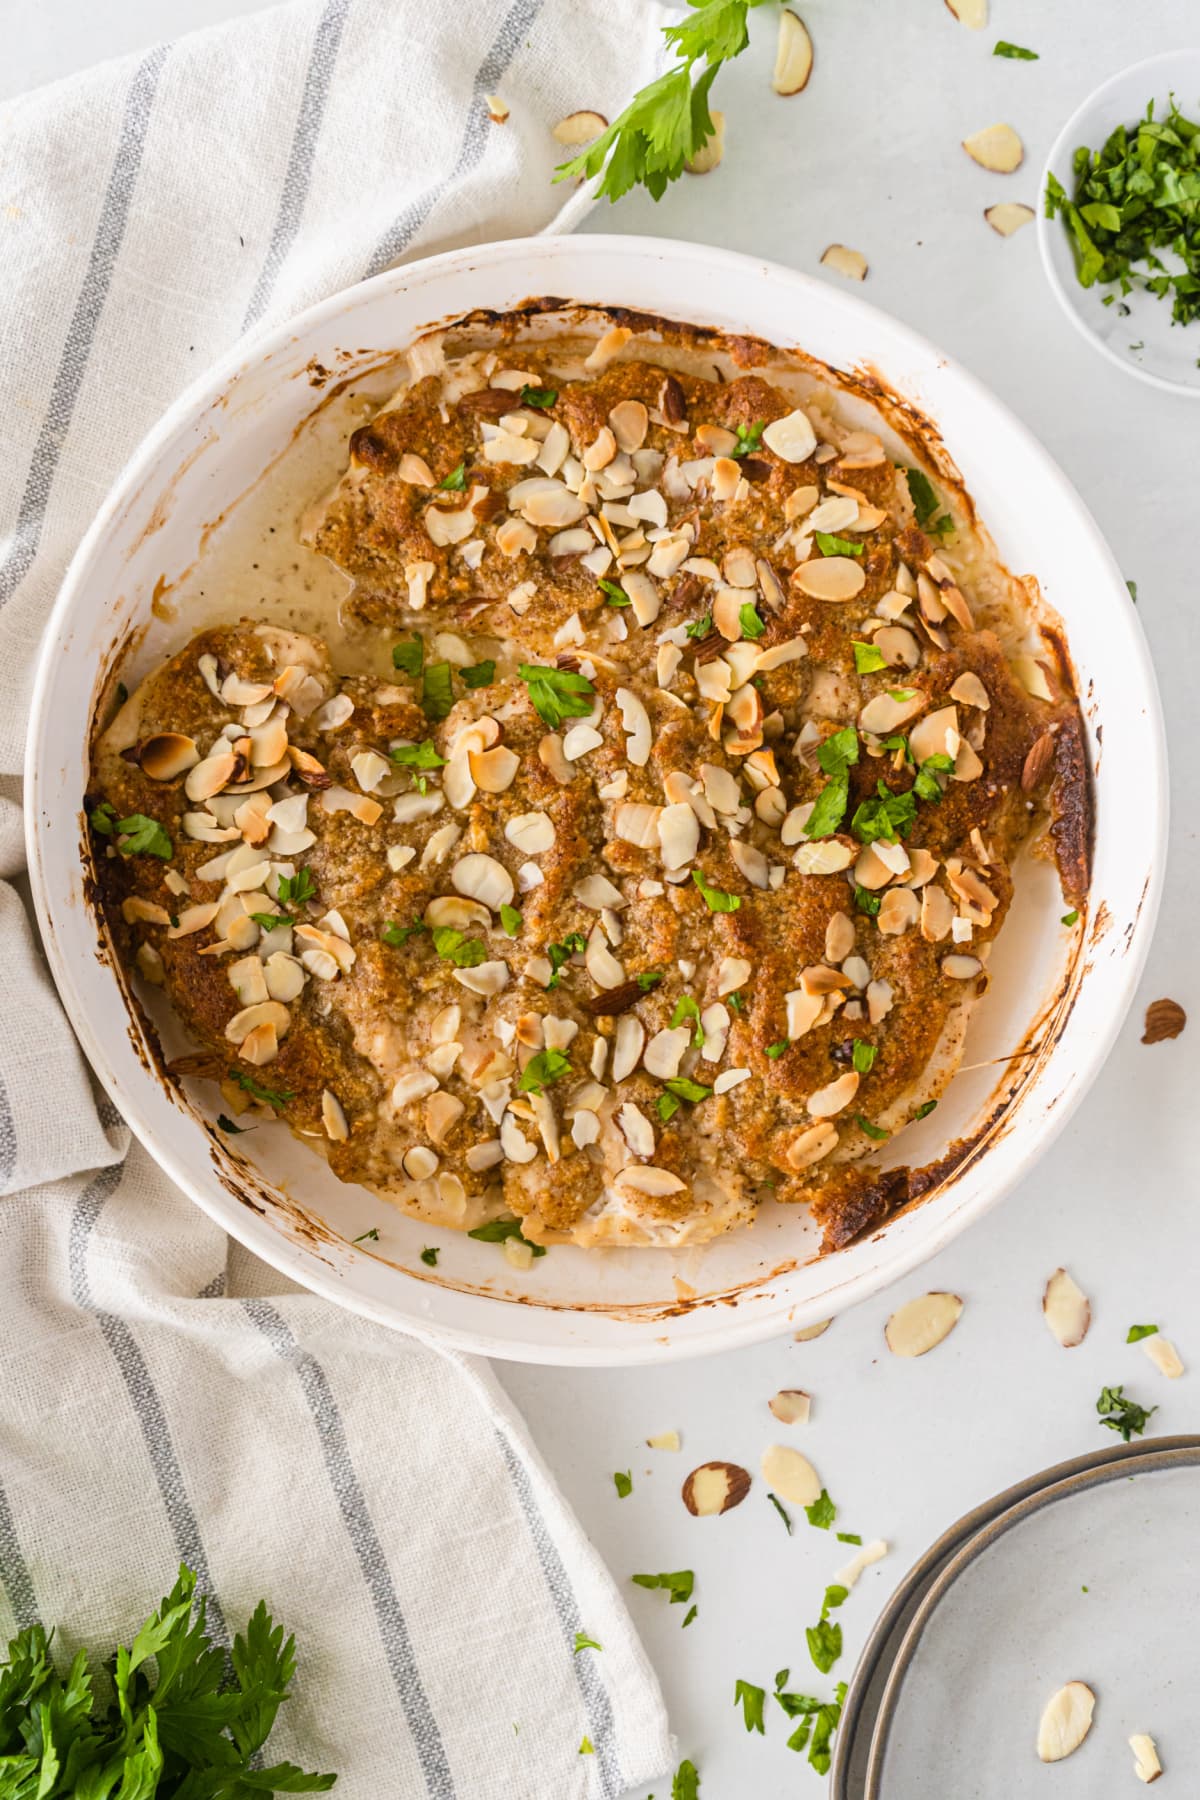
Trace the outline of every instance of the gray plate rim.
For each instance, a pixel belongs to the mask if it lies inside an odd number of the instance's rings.
[[[850,1794],[848,1781],[855,1734],[863,1723],[863,1710],[873,1676],[886,1654],[902,1614],[920,1588],[932,1579],[967,1542],[1010,1509],[1049,1486],[1111,1464],[1125,1463],[1166,1450],[1200,1450],[1200,1435],[1179,1434],[1125,1445],[1115,1444],[1044,1468],[983,1501],[950,1525],[910,1568],[884,1606],[865,1643],[852,1674],[837,1733],[829,1780],[829,1800],[862,1800]]]
[[[1021,1522],[1043,1509],[1119,1478],[1130,1461],[1137,1461],[1140,1471],[1200,1464],[1200,1437],[1153,1440],[1134,1459],[1124,1454],[1110,1455],[1091,1468],[1076,1471],[1040,1487],[996,1516],[972,1534],[934,1577],[895,1653],[876,1717],[870,1745],[863,1800],[878,1800],[888,1737],[906,1675],[927,1626],[949,1589],[985,1549]]]

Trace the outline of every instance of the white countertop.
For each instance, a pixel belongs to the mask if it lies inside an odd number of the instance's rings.
[[[803,6],[818,58],[808,91],[786,102],[768,92],[774,26],[764,12],[749,53],[719,81],[716,101],[729,116],[727,158],[714,175],[684,181],[657,207],[639,194],[593,215],[594,227],[706,240],[813,269],[831,239],[862,249],[871,265],[863,296],[919,329],[986,381],[1048,445],[1101,521],[1137,596],[1159,674],[1174,757],[1172,858],[1164,908],[1138,1004],[1105,1071],[1067,1129],[1025,1185],[916,1277],[841,1319],[815,1343],[778,1342],[688,1365],[617,1372],[500,1368],[543,1452],[619,1580],[636,1571],[695,1568],[698,1617],[686,1633],[664,1594],[630,1589],[631,1605],[662,1680],[681,1750],[701,1768],[703,1800],[776,1800],[822,1787],[785,1745],[788,1724],[776,1710],[764,1738],[745,1735],[732,1693],[738,1676],[768,1687],[777,1668],[790,1664],[794,1685],[825,1694],[850,1668],[875,1613],[902,1572],[959,1513],[1032,1470],[1105,1444],[1093,1405],[1102,1384],[1126,1382],[1163,1432],[1200,1429],[1199,1375],[1169,1384],[1124,1336],[1131,1321],[1159,1322],[1190,1364],[1200,1365],[1194,1294],[1200,1269],[1200,1193],[1192,1135],[1200,998],[1197,957],[1181,947],[1200,886],[1200,777],[1194,752],[1200,671],[1193,527],[1200,406],[1131,381],[1087,348],[1058,311],[1041,277],[1032,226],[1006,242],[986,228],[981,210],[1000,198],[1037,203],[1036,170],[1062,121],[1101,78],[1152,51],[1197,40],[1194,0],[1158,0],[1152,9],[1103,0],[993,0],[993,27],[976,35],[957,25],[939,0],[815,0]],[[817,1617],[824,1586],[851,1551],[799,1517],[790,1539],[757,1480],[746,1503],[722,1519],[692,1520],[678,1498],[683,1474],[707,1458],[738,1460],[755,1472],[763,1446],[790,1440],[810,1453],[839,1508],[838,1526],[893,1545],[842,1608],[847,1654],[828,1679],[808,1667],[803,1628]],[[1,1],[0,98],[100,58],[249,8],[243,0]],[[925,1360],[899,1363],[886,1351],[881,1328],[897,1301],[930,1288],[953,1289],[967,1302],[958,1330]],[[1038,1316],[1045,1277],[1064,1262],[1093,1300],[1093,1329],[1080,1349],[1062,1352]],[[1026,141],[1026,166],[1011,177],[989,177],[958,149],[960,138],[995,120],[1010,120]],[[1141,1046],[1141,1008],[1160,994],[1179,999],[1196,1021],[1178,1042]],[[765,1402],[779,1386],[804,1386],[814,1394],[813,1423],[791,1431],[774,1423]],[[1037,64],[991,58],[997,36],[1037,49]],[[675,1427],[684,1437],[680,1455],[646,1450],[645,1436]],[[632,1470],[634,1494],[618,1500],[612,1471]]]

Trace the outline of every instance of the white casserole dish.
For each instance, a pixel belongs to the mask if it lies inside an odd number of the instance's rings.
[[[847,293],[773,264],[700,246],[640,238],[542,238],[463,250],[381,276],[332,299],[226,361],[172,407],[127,467],[73,560],[45,637],[27,749],[27,812],[32,883],[51,966],[84,1049],[121,1112],[165,1171],[229,1233],[293,1279],[371,1318],[495,1355],[556,1363],[637,1363],[716,1351],[821,1320],[911,1270],[1014,1185],[1064,1123],[1104,1061],[1136,987],[1158,907],[1166,841],[1166,757],[1154,673],[1126,586],[1094,520],[1048,454],[986,390],[921,339]],[[627,307],[797,346],[841,371],[868,371],[929,419],[1010,570],[1036,576],[1047,606],[1064,622],[1075,666],[1095,778],[1096,836],[1092,895],[1079,927],[1064,931],[1056,876],[1028,858],[991,966],[993,982],[972,1023],[962,1072],[934,1115],[904,1134],[904,1162],[934,1163],[954,1139],[974,1140],[970,1155],[918,1205],[832,1258],[816,1258],[816,1233],[797,1209],[767,1208],[755,1226],[686,1252],[555,1249],[525,1273],[511,1268],[495,1246],[415,1223],[364,1190],[343,1185],[280,1124],[230,1142],[211,1129],[216,1090],[181,1092],[159,1074],[156,1042],[126,996],[90,901],[80,836],[91,724],[102,690],[127,652],[137,674],[188,638],[197,620],[163,620],[157,597],[195,561],[211,522],[227,515],[323,400],[313,367],[345,377],[405,348],[423,329],[482,307],[503,310],[542,294]],[[436,1270],[420,1263],[422,1247],[442,1246]],[[168,1055],[186,1046],[161,1019]],[[351,1242],[376,1227],[379,1241]]]

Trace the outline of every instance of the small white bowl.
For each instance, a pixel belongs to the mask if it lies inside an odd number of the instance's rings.
[[[1200,318],[1186,328],[1171,323],[1171,303],[1139,289],[1122,298],[1118,288],[1098,284],[1087,290],[1078,283],[1073,248],[1063,219],[1045,217],[1046,176],[1053,173],[1069,196],[1074,192],[1073,157],[1078,146],[1099,149],[1119,124],[1131,125],[1144,117],[1149,101],[1155,101],[1155,117],[1164,117],[1173,94],[1182,111],[1191,118],[1200,117],[1200,48],[1167,51],[1130,66],[1100,85],[1073,114],[1054,143],[1041,176],[1037,207],[1037,234],[1043,265],[1052,290],[1073,326],[1114,365],[1158,389],[1200,397]],[[1108,293],[1116,296],[1110,305],[1103,304]]]

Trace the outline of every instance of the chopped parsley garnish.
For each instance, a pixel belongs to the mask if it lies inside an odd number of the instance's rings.
[[[624,1499],[632,1493],[633,1489],[631,1471],[618,1471],[613,1473],[612,1477],[618,1498]]]
[[[749,640],[756,640],[764,635],[767,626],[752,603],[746,602],[739,607],[739,619],[743,637]]]
[[[535,1259],[545,1255],[546,1251],[545,1247],[524,1238],[521,1229],[521,1221],[513,1217],[492,1220],[468,1232],[468,1237],[484,1242],[503,1243],[510,1239],[529,1245]]]
[[[789,1535],[793,1533],[793,1524],[790,1516],[776,1495],[769,1490],[766,1496],[781,1518]]]
[[[235,1135],[242,1134],[248,1129],[237,1124],[222,1112],[217,1115],[216,1123],[219,1129],[228,1134]]]
[[[607,604],[616,607],[625,607],[631,604],[630,598],[623,588],[617,583],[604,579],[599,579],[598,585],[605,598]]]
[[[766,1055],[773,1060],[781,1058],[791,1047],[792,1040],[785,1038],[766,1047]]]
[[[861,1535],[847,1532],[838,1532],[836,1535],[838,1541],[856,1546],[861,1546],[863,1541]]]
[[[1156,120],[1154,102],[1149,103],[1145,117],[1132,126],[1117,125],[1099,150],[1078,147],[1073,158],[1074,192],[1070,197],[1053,175],[1047,175],[1046,217],[1062,213],[1074,251],[1077,278],[1081,286],[1117,283],[1123,295],[1138,287],[1160,298],[1172,297],[1172,323],[1185,325],[1200,316],[1200,239],[1195,229],[1200,198],[1200,125],[1184,116],[1172,98],[1164,119]],[[1185,265],[1177,274],[1169,270],[1157,253],[1166,249]]]
[[[520,911],[507,903],[503,903],[500,909],[500,915],[502,928],[510,938],[514,938],[520,933],[523,923],[523,918]]]
[[[438,485],[439,489],[450,491],[464,491],[466,487],[465,462],[460,462]]]
[[[447,717],[453,705],[452,671],[449,662],[443,661],[426,665],[424,671],[421,704],[427,718],[435,723]]]
[[[852,1064],[855,1071],[862,1075],[869,1073],[875,1063],[878,1053],[877,1046],[855,1038],[852,1045]]]
[[[872,644],[852,639],[856,670],[859,675],[874,673],[887,667],[886,660],[878,649]]]
[[[664,1084],[669,1094],[692,1105],[696,1105],[710,1097],[713,1091],[710,1086],[706,1086],[686,1077],[674,1077],[667,1080]]]
[[[476,664],[460,668],[458,672],[467,689],[476,689],[490,685],[495,680],[495,659],[485,659]]]
[[[663,1124],[668,1123],[680,1109],[681,1103],[677,1097],[670,1093],[665,1093],[656,1100],[656,1109]]]
[[[470,968],[478,966],[487,959],[487,947],[481,939],[468,939],[458,929],[447,927],[435,927],[431,933],[433,946],[438,956],[459,968]]]
[[[943,797],[943,790],[937,778],[938,773],[950,773],[954,767],[954,759],[945,753],[934,753],[922,763],[914,779],[912,790],[918,798],[933,803],[940,803]]]
[[[948,513],[938,513],[940,502],[937,493],[929,479],[920,468],[909,467],[904,470],[918,525],[930,536],[943,537],[954,530],[953,521]]]
[[[360,1243],[368,1241],[379,1242],[379,1233],[377,1228],[371,1228],[352,1239],[352,1243]]]
[[[701,1016],[699,1004],[693,996],[685,994],[678,999],[671,1016],[670,1025],[671,1029],[678,1028],[685,1020],[694,1019],[696,1023],[691,1042],[697,1048],[702,1047],[706,1037],[700,1020]]]
[[[290,914],[282,912],[273,913],[261,912],[254,912],[249,915],[263,932],[269,932],[281,926],[290,926],[296,922]]]
[[[423,921],[415,918],[409,926],[399,926],[388,920],[381,930],[381,940],[390,947],[397,948],[403,947],[411,937],[428,932],[429,928]]]
[[[578,1753],[580,1755],[594,1755],[594,1747],[589,1736],[585,1734],[581,1740]]]
[[[823,556],[862,556],[865,548],[863,544],[837,535],[817,530],[814,535],[818,546]]]
[[[1073,909],[1063,916],[1060,922],[1065,926],[1073,926],[1079,920],[1079,913],[1078,909]]]
[[[914,1110],[913,1117],[914,1122],[925,1118],[936,1108],[938,1103],[936,1099],[931,1099],[922,1103]]]
[[[860,885],[856,885],[854,897],[856,908],[865,914],[874,916],[879,913],[882,902],[882,896],[871,892]]]
[[[747,1732],[756,1731],[765,1736],[764,1707],[766,1695],[763,1688],[738,1679],[735,1684],[734,1704],[742,1706],[744,1726]]]
[[[518,676],[526,683],[530,700],[540,718],[554,730],[568,717],[584,717],[592,711],[594,688],[590,680],[575,671],[539,664],[520,664]]]
[[[692,872],[692,879],[699,889],[710,912],[731,913],[737,911],[741,905],[741,898],[712,886],[708,881],[701,870],[695,868]]]
[[[869,1121],[862,1114],[855,1114],[855,1121],[867,1137],[875,1141],[886,1141],[889,1135],[887,1131]]]
[[[851,829],[863,844],[869,844],[881,839],[892,843],[909,835],[916,817],[916,801],[912,790],[896,794],[891,792],[881,779],[877,784],[877,798],[864,801],[857,808],[851,821]]]
[[[854,726],[845,726],[819,744],[816,754],[818,763],[830,779],[818,796],[812,812],[804,828],[806,838],[817,839],[833,835],[841,825],[848,804],[849,792],[848,769],[859,761],[859,744]]]
[[[745,1004],[743,996],[739,989],[725,995],[726,1004],[736,1013],[741,1015]]]
[[[294,876],[281,875],[278,880],[278,899],[281,904],[299,906],[304,905],[315,899],[317,892],[317,884],[311,871],[306,867],[301,867]]]
[[[662,1572],[655,1574],[634,1574],[631,1578],[634,1584],[647,1589],[662,1589],[668,1591],[671,1604],[685,1603],[691,1600],[694,1589],[694,1573],[691,1569],[672,1572]]]
[[[425,648],[423,637],[415,633],[411,638],[392,646],[393,666],[416,680],[421,674],[424,666]]]
[[[115,810],[109,802],[102,802],[88,815],[92,828],[102,836],[114,838],[117,850],[124,856],[147,854],[169,861],[173,854],[173,846],[170,837],[160,823],[144,814],[136,813],[120,820],[115,818]]]
[[[740,424],[735,427],[737,442],[731,453],[733,459],[740,459],[757,452],[761,447],[762,434],[765,428],[765,422],[760,420],[748,426]]]
[[[696,1767],[688,1758],[680,1764],[672,1780],[671,1800],[699,1800],[700,1778]]]
[[[682,1621],[681,1629],[686,1629],[694,1620],[697,1616],[698,1608],[693,1604],[689,1608]],[[653,1800],[653,1796],[650,1796],[650,1800]]]
[[[841,1625],[822,1618],[816,1625],[806,1628],[806,1639],[811,1660],[818,1671],[828,1674],[842,1653],[843,1638]]]
[[[1000,39],[995,45],[992,52],[993,56],[1025,61],[1039,60],[1039,54],[1032,50]]]
[[[247,1073],[231,1068],[228,1072],[229,1078],[254,1098],[278,1108],[283,1106],[296,1097],[294,1091],[271,1088],[257,1081]]]
[[[561,943],[551,943],[547,946],[546,953],[552,969],[552,976],[547,986],[551,988],[559,985],[561,970],[573,955],[585,953],[588,941],[580,931],[570,933]]]
[[[823,1530],[829,1529],[837,1515],[837,1507],[823,1487],[817,1500],[804,1508],[810,1525]],[[841,1601],[833,1601],[832,1605],[839,1605]],[[842,1590],[843,1599],[848,1590]]]
[[[856,729],[848,724],[832,734],[818,746],[816,754],[819,766],[829,775],[844,774],[847,768],[857,763],[859,759],[859,744]]]
[[[664,971],[651,971],[640,972],[635,978],[639,989],[643,992],[649,992],[664,979]]]
[[[558,396],[557,390],[550,388],[541,388],[525,383],[520,390],[519,399],[522,405],[536,409],[548,409],[556,403]]]
[[[437,1247],[424,1247],[420,1253],[420,1259],[425,1266],[436,1267],[438,1262],[439,1250]]]
[[[701,639],[707,636],[712,628],[712,614],[704,614],[685,627],[687,638],[692,639]]]
[[[1102,1425],[1117,1432],[1127,1444],[1132,1438],[1143,1434],[1151,1417],[1159,1408],[1153,1407],[1147,1409],[1125,1396],[1123,1385],[1103,1388],[1095,1406]]]
[[[1138,597],[1138,585],[1136,580],[1127,579],[1126,585],[1132,600],[1136,605]]]
[[[600,1642],[591,1637],[584,1630],[576,1630],[574,1644],[574,1654],[578,1655],[582,1651],[586,1649],[602,1650],[603,1646]]]
[[[544,1049],[533,1056],[522,1072],[518,1084],[518,1092],[542,1093],[545,1086],[550,1085],[573,1071],[570,1059],[562,1052],[555,1049]]]
[[[391,761],[402,767],[409,767],[424,770],[430,770],[445,766],[446,759],[441,757],[431,740],[427,739],[416,745],[403,745],[389,750],[388,754]]]
[[[1132,1344],[1159,1333],[1159,1327],[1154,1324],[1135,1324],[1130,1327],[1126,1339],[1126,1344]]]

